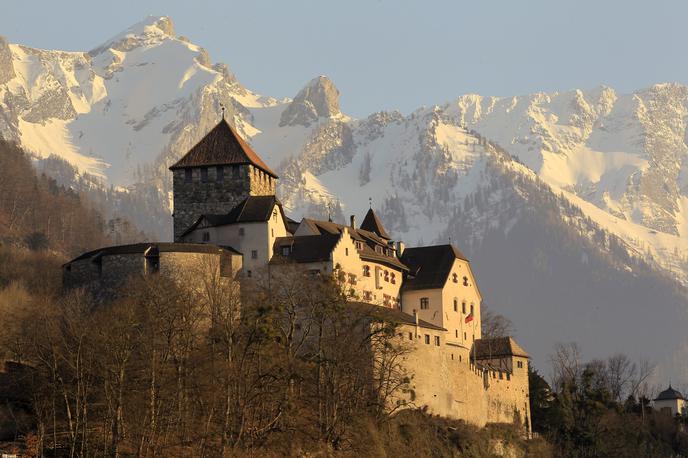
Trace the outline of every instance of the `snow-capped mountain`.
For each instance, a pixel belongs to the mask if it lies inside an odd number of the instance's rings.
[[[169,200],[171,182],[167,167],[217,123],[224,105],[227,117],[280,175],[279,194],[294,219],[306,214],[343,219],[350,214],[362,215],[372,200],[394,237],[409,244],[454,241],[473,259],[487,305],[514,320],[520,338],[542,367],[555,341],[579,341],[591,357],[621,351],[661,363],[662,374],[688,377],[688,368],[671,362],[688,354],[688,300],[683,286],[688,282],[688,149],[687,145],[688,87],[664,83],[632,94],[618,94],[610,88],[513,97],[462,96],[444,105],[420,109],[408,115],[383,111],[359,120],[341,113],[338,88],[325,76],[314,78],[292,99],[279,100],[255,94],[241,85],[224,64],[213,64],[204,49],[175,34],[169,17],[148,18],[86,53],[38,50],[0,40],[0,133],[36,155],[39,165],[69,182],[63,168],[53,166],[55,155],[72,165],[95,188],[111,190],[106,209],[132,217],[143,228],[170,237]]]

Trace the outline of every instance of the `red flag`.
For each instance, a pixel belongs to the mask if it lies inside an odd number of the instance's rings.
[[[465,323],[470,323],[473,319],[474,317],[472,313],[468,315],[467,315],[465,319]]]

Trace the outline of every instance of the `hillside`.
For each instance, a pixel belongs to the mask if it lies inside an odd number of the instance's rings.
[[[381,112],[356,120],[341,112],[337,87],[325,76],[316,77],[290,100],[257,95],[238,82],[225,64],[214,63],[203,48],[176,34],[170,18],[149,18],[86,52],[46,51],[0,41],[0,135],[18,142],[36,157],[36,165],[65,184],[95,196],[107,218],[129,217],[142,229],[168,239],[171,183],[167,168],[219,120],[220,105],[227,107],[227,116],[280,176],[279,194],[293,219],[308,214],[346,220],[349,214],[363,215],[371,199],[394,237],[411,245],[453,240],[473,259],[486,305],[514,320],[519,338],[541,368],[547,364],[547,355],[555,341],[577,340],[590,357],[618,349],[659,363],[659,379],[688,377],[685,367],[671,363],[685,358],[688,346],[685,332],[688,304],[684,287],[688,280],[687,195],[688,150],[685,144],[688,88],[664,83],[626,95],[607,88],[513,97],[465,95],[440,106],[419,109],[412,113]],[[63,160],[76,169],[71,175]]]

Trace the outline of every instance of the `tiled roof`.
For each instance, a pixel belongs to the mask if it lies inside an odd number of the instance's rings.
[[[243,140],[237,132],[223,119],[176,163],[170,167],[170,170],[189,167],[241,164],[252,164],[277,179],[276,174],[267,166],[249,144]]]
[[[274,255],[270,263],[276,263],[291,261],[301,263],[326,261],[330,260],[330,254],[335,247],[341,236],[333,234],[325,233],[326,234],[299,236],[283,237],[276,238],[274,245]],[[283,256],[282,251],[282,247],[290,246],[289,255]]]
[[[370,208],[365,216],[360,228],[376,234],[381,237],[385,239],[390,240],[391,238],[384,228],[376,213]]]
[[[301,221],[308,226],[315,232],[319,234],[329,233],[330,234],[340,234],[346,227],[353,239],[363,243],[358,252],[362,259],[380,263],[402,270],[408,270],[408,267],[394,255],[387,255],[376,252],[374,246],[377,245],[384,249],[390,249],[386,240],[374,233],[363,229],[352,229],[351,227],[329,221],[323,221],[305,218]]]
[[[227,214],[205,214],[198,218],[182,235],[182,237],[188,234],[197,228],[200,223],[204,221],[211,227],[227,225],[237,223],[262,222],[268,221],[272,215],[273,208],[277,205],[284,219],[285,217],[281,204],[274,196],[249,196],[238,204]]]
[[[474,355],[476,359],[488,359],[509,356],[529,357],[528,353],[510,337],[497,337],[499,338],[485,339],[479,339],[474,342]]]
[[[446,282],[456,259],[467,261],[466,257],[457,249],[451,245],[439,245],[432,246],[408,248],[404,250],[401,259],[402,262],[409,267],[411,273],[411,277],[404,281],[404,290],[410,290],[431,289],[442,288]]]
[[[136,254],[149,255],[170,252],[201,253],[208,253],[229,252],[233,254],[241,254],[231,247],[214,245],[205,243],[181,243],[159,242],[147,242],[143,243],[113,246],[101,248],[87,252],[77,257],[65,264],[85,259],[89,259],[95,257],[124,254]]]

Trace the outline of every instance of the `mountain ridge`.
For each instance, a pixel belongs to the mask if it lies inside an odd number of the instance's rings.
[[[341,113],[338,89],[328,77],[320,76],[306,83],[293,99],[278,99],[255,94],[240,83],[225,64],[213,63],[204,49],[175,34],[171,19],[152,16],[84,53],[38,50],[0,41],[0,135],[35,153],[37,165],[56,176],[55,155],[78,169],[78,177],[60,176],[71,185],[98,187],[111,193],[102,200],[112,214],[130,215],[142,229],[169,238],[170,212],[171,182],[167,168],[219,121],[221,105],[227,108],[226,117],[281,178],[278,192],[293,217],[309,215],[346,220],[348,214],[363,215],[371,199],[394,237],[413,244],[453,241],[475,258],[479,274],[504,305],[497,310],[513,319],[525,311],[544,313],[557,298],[538,283],[537,271],[554,284],[563,281],[558,269],[590,278],[584,267],[594,258],[601,277],[612,283],[595,287],[599,294],[630,302],[627,310],[645,317],[645,307],[630,297],[614,295],[613,288],[637,278],[664,291],[662,310],[671,310],[672,326],[685,322],[688,305],[680,286],[688,284],[688,150],[685,143],[688,114],[688,87],[676,84],[660,84],[625,95],[607,87],[509,97],[462,95],[442,105],[420,108],[410,113],[379,112],[358,120]],[[523,229],[537,219],[541,237],[567,241],[570,251],[558,251],[558,256],[519,250],[529,242]],[[614,337],[634,348],[634,355],[653,358],[652,352],[643,352],[616,329],[608,313],[598,328],[578,319],[577,326],[590,328],[587,339],[613,345]],[[525,286],[513,285],[486,244],[487,239],[503,247],[503,256],[524,257],[532,276],[518,274]],[[547,332],[549,342],[533,339],[537,364],[543,364],[553,335]],[[687,343],[677,336],[663,343],[678,351]],[[505,284],[520,291],[521,303],[512,303]],[[527,289],[543,289],[537,300],[528,299]],[[517,318],[516,325],[533,333],[527,322]],[[554,306],[558,320],[569,312]],[[613,302],[600,300],[598,307],[613,308]],[[542,263],[551,267],[543,275]]]

